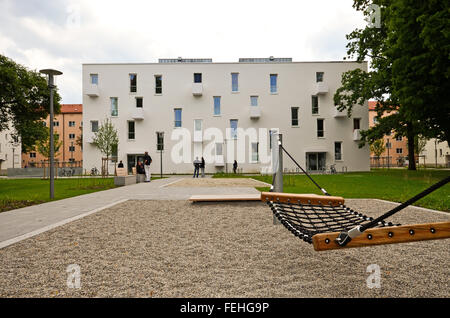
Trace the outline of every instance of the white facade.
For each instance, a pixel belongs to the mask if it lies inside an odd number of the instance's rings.
[[[450,149],[447,142],[440,142],[433,138],[427,141],[425,148],[422,152],[421,155],[425,156],[424,161],[426,165],[432,166],[437,164],[439,166],[444,166],[448,167],[450,164]],[[423,159],[419,159],[420,163],[423,163]]]
[[[92,143],[92,121],[98,121],[98,126],[109,117],[119,132],[118,160],[122,160],[125,166],[133,164],[133,156],[142,155],[147,150],[153,159],[152,173],[160,172],[160,154],[157,150],[157,132],[164,132],[163,173],[190,173],[193,169],[192,160],[205,154],[212,154],[207,158],[206,172],[232,171],[232,164],[237,158],[239,167],[245,172],[260,172],[262,168],[270,166],[264,159],[270,157],[269,138],[263,138],[263,132],[276,128],[283,134],[283,145],[304,168],[315,170],[335,164],[337,171],[368,171],[370,151],[367,146],[359,149],[356,139],[360,133],[353,128],[368,129],[368,104],[355,106],[351,119],[336,112],[332,96],[340,85],[342,72],[358,68],[367,69],[367,63],[343,62],[268,62],[263,63],[163,63],[141,64],[83,64],[83,134],[84,138],[83,153],[84,169],[89,170],[94,167],[100,168],[102,156]],[[258,134],[258,146],[246,142],[245,150],[236,150],[238,141],[245,137],[239,136],[237,140],[226,138],[226,130],[231,128],[230,120],[237,120],[238,128],[246,129],[253,128]],[[171,140],[171,136],[182,131],[176,124],[189,131],[191,154],[182,164],[174,160],[172,151],[179,146],[179,140]],[[208,135],[215,132],[210,128],[216,128],[223,133],[225,140],[208,141]],[[129,122],[135,122],[135,139],[129,140]],[[312,95],[318,96],[318,112],[313,114]],[[324,120],[323,137],[318,137],[318,120]],[[286,156],[283,167],[291,169],[296,167]],[[335,142],[341,143],[342,155],[335,155]],[[220,114],[215,109],[214,97],[220,97]],[[157,75],[162,77],[162,92],[157,91]],[[175,109],[181,109],[181,124],[176,120]],[[233,87],[233,74],[238,74],[238,87]],[[112,116],[111,108],[117,101],[118,112]],[[292,108],[298,108],[298,125],[294,117]],[[142,108],[137,108],[137,98],[142,98]],[[318,73],[323,73],[323,80],[317,83]],[[137,77],[137,82],[130,81],[130,74]],[[244,151],[245,159],[238,157]],[[194,125],[201,129],[195,132]],[[217,141],[223,145],[215,146]],[[276,75],[276,82],[271,75]]]
[[[21,145],[20,141],[15,143],[11,134],[11,130],[5,130],[0,132],[0,170],[6,170],[9,168],[21,168]]]

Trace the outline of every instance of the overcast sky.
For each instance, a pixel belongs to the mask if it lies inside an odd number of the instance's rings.
[[[213,62],[237,62],[239,57],[291,57],[296,61],[341,60],[346,56],[346,35],[356,28],[365,26],[362,14],[353,9],[351,0],[323,0],[297,1],[279,0],[274,1],[258,0],[179,0],[163,1],[68,0],[0,0],[0,53],[31,69],[54,68],[64,73],[57,81],[63,103],[81,103],[81,64],[96,62],[157,62],[158,58],[175,58],[181,56],[185,58],[213,58]]]

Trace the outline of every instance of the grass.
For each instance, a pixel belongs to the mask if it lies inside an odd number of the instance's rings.
[[[352,173],[332,175],[313,175],[312,177],[319,185],[327,190],[330,194],[347,198],[373,198],[386,200],[396,202],[403,202],[417,194],[433,184],[450,175],[450,171],[446,170],[425,170],[411,171],[403,169],[375,169],[369,172]],[[414,205],[432,209],[450,212],[450,184],[448,184],[418,201]],[[304,175],[285,175],[283,179],[284,192],[297,193],[309,193],[322,194],[318,188]],[[240,175],[236,177],[249,177],[272,184],[272,176],[244,176]],[[256,188],[261,191],[268,191],[269,187]],[[228,175],[222,174],[213,177],[229,177]]]
[[[49,190],[50,184],[49,180],[35,179],[0,179],[0,212],[2,212],[50,201],[49,194]],[[104,190],[110,189],[115,187],[113,178],[72,178],[68,179],[55,179],[55,200],[59,200],[67,198]]]

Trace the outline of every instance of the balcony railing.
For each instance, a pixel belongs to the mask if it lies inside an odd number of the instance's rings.
[[[133,119],[138,120],[143,120],[144,118],[144,112],[143,108],[138,108],[137,106],[133,112],[132,117]]]
[[[338,118],[346,117],[347,116],[347,112],[346,110],[340,111],[339,111],[336,106],[334,109],[333,117]]]
[[[355,141],[359,141],[361,138],[361,134],[360,129],[354,129],[353,134],[353,140]]]
[[[253,119],[259,119],[261,115],[261,110],[259,106],[250,106],[250,118]]]
[[[195,96],[202,96],[203,92],[203,84],[201,83],[193,83],[192,88],[192,94]]]
[[[314,94],[313,95],[325,94],[328,93],[329,89],[327,85],[323,82],[317,82],[315,88]]]
[[[99,89],[97,84],[91,84],[91,83],[87,85],[86,90],[86,95],[90,96],[91,97],[98,97],[99,95]]]

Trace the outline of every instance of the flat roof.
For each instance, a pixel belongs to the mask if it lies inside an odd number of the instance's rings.
[[[289,65],[296,64],[303,64],[326,63],[352,63],[363,64],[369,61],[364,61],[360,62],[356,61],[296,61],[291,62],[249,62],[243,63],[245,62],[215,62],[207,63],[203,62],[197,63],[160,63],[156,62],[152,63],[145,62],[139,63],[134,62],[130,63],[82,63],[82,65],[161,65],[168,66],[168,65],[172,66],[189,65],[201,65],[224,64],[228,64],[245,65],[243,64],[252,65],[259,64],[270,65],[274,65],[285,64]]]

